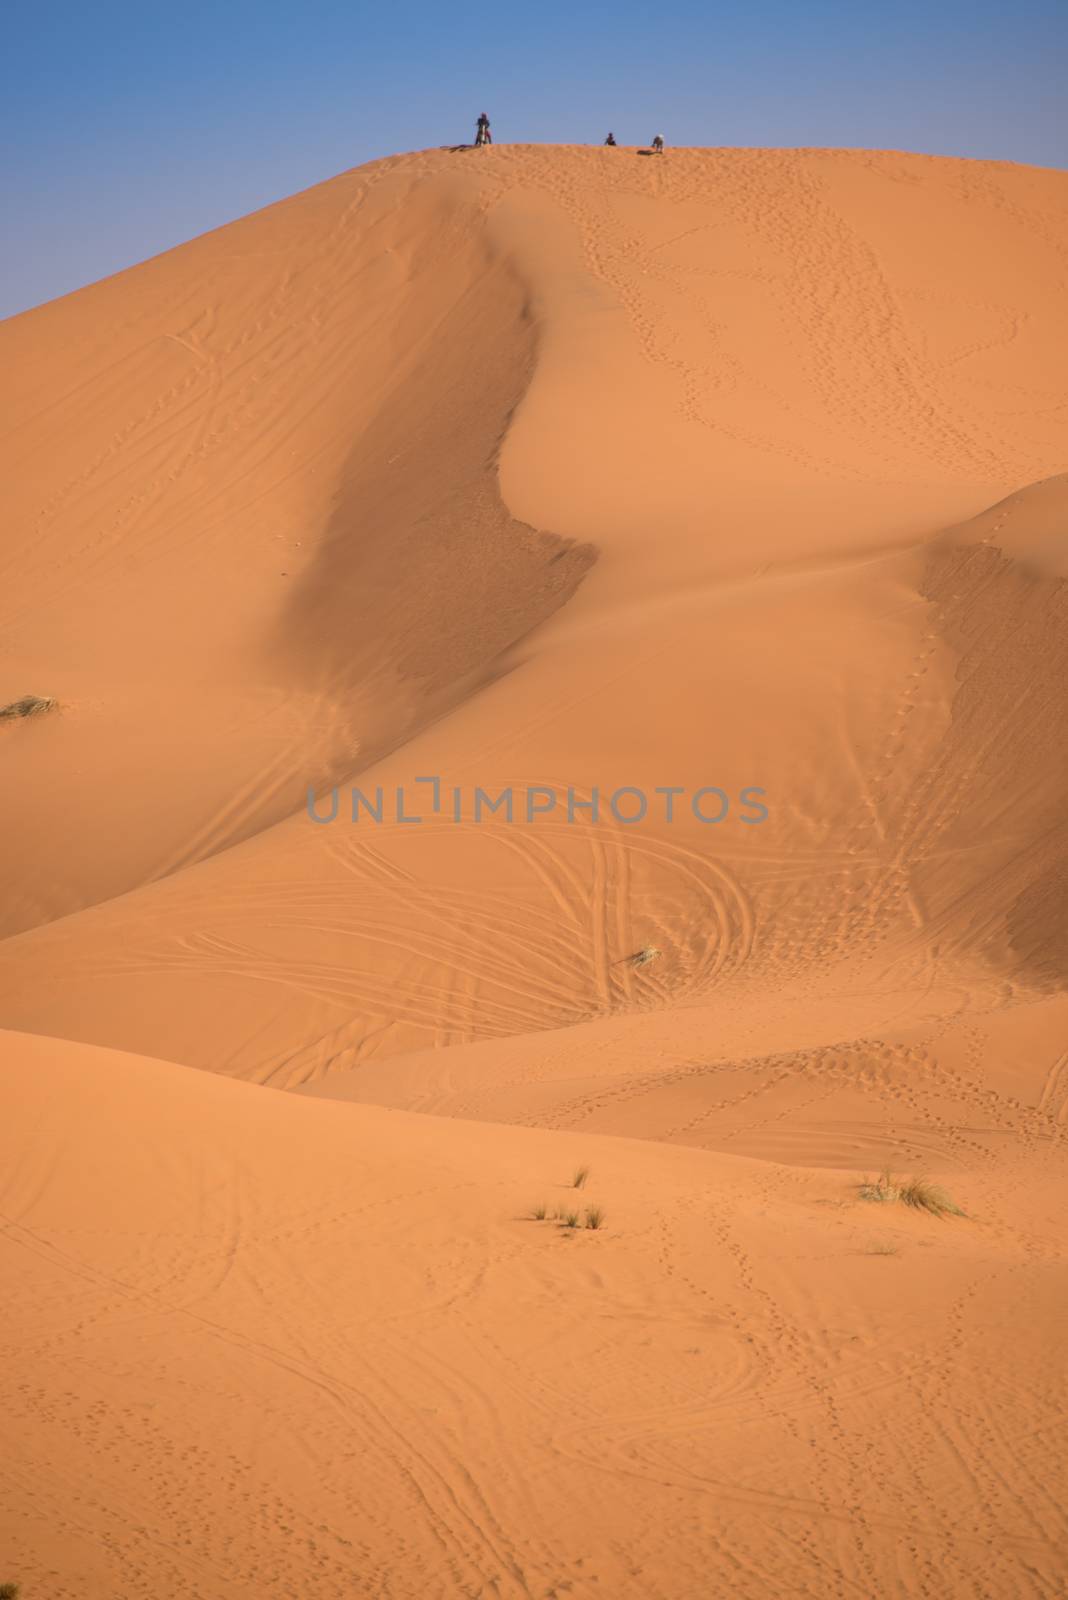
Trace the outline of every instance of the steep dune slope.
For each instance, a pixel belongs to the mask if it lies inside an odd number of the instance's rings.
[[[922,589],[932,606],[932,625],[957,656],[956,683],[945,747],[910,797],[911,850],[921,858],[916,883],[929,912],[930,935],[944,952],[954,939],[983,950],[996,971],[1042,989],[1063,991],[1068,982],[1068,764],[1060,737],[1068,708],[1068,477],[1059,477],[1012,497],[933,546]],[[938,837],[938,849],[916,849],[920,830]],[[952,866],[970,854],[971,872]]]
[[[478,1593],[687,1600],[725,1592],[741,1596],[1053,1594],[1058,1580],[1055,1421],[1063,1396],[1045,1355],[1060,1269],[1049,1188],[1034,1182],[1012,1227],[868,1214],[838,1177],[624,1140],[468,1124],[303,1100],[154,1062],[38,1038],[4,1036],[0,1066],[12,1115],[0,1124],[5,1255],[21,1286],[5,1317],[5,1555],[27,1590],[56,1596],[386,1596],[414,1600]],[[606,1209],[604,1228],[574,1232],[524,1219],[533,1200],[563,1201],[577,1160],[593,1166],[583,1201]],[[982,1212],[988,1188],[976,1177],[966,1196]]]
[[[495,451],[530,375],[534,340],[520,285],[487,245],[472,199],[448,172],[403,159],[322,186],[0,328],[0,357],[9,376],[2,427],[6,513],[0,705],[27,691],[57,696],[63,715],[18,731],[18,791],[4,786],[3,832],[16,838],[0,932],[48,921],[212,854],[300,807],[305,791],[391,747],[494,669],[496,655],[551,612],[572,590],[592,558],[514,521],[497,493]]]

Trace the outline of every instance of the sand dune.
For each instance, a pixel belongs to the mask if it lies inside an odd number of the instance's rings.
[[[4,1128],[9,1251],[24,1289],[10,1314],[8,1427],[24,1440],[14,1484],[23,1513],[7,1551],[34,1587],[62,1595],[190,1593],[742,1595],[1056,1591],[1056,1390],[1042,1331],[1058,1305],[1057,1196],[1030,1174],[1016,1223],[938,1224],[907,1214],[869,1216],[840,1176],[619,1138],[506,1128],[304,1100],[155,1062],[29,1036],[5,1036],[4,1077],[22,1115]],[[568,1202],[575,1162],[592,1167],[581,1201],[605,1208],[604,1228],[574,1232],[528,1218],[532,1201]],[[985,1215],[991,1188],[978,1173],[967,1181],[967,1200]]]
[[[141,1051],[288,1087],[367,1059],[653,1011],[666,1030],[699,1026],[746,1057],[777,1049],[809,1011],[820,1042],[1024,1001],[1064,982],[1065,770],[1047,743],[1063,700],[1064,582],[1003,556],[978,521],[971,544],[960,529],[903,553],[754,579],[571,633],[582,592],[509,674],[358,777],[361,794],[383,793],[383,822],[351,821],[350,788],[339,787],[337,819],[319,827],[304,813],[196,867],[5,942],[0,1013],[7,1025]],[[765,790],[768,820],[746,827],[736,806],[719,825],[703,825],[682,805],[671,824],[653,810],[639,827],[616,821],[606,802],[621,780],[654,798],[656,786],[718,784],[734,799],[748,782]],[[557,793],[556,810],[527,824],[473,813],[472,792],[538,784]],[[1014,497],[1001,512],[1026,529],[1068,498],[1063,481]],[[462,819],[430,813],[431,791],[412,779],[437,772],[465,803]],[[597,828],[583,811],[567,822],[567,789],[602,798]],[[418,827],[395,819],[396,790],[427,811]],[[664,950],[661,961],[635,971],[625,959],[648,942]],[[654,675],[639,651],[663,662]]]
[[[864,151],[674,151],[661,163],[602,150],[509,147],[410,155],[357,170],[0,327],[5,542],[0,702],[53,694],[53,710],[0,723],[5,887],[0,933],[5,1245],[17,1270],[5,1536],[24,1595],[579,1596],[1054,1596],[1065,1578],[1053,1424],[1065,1398],[1055,1310],[1063,1302],[1068,933],[1068,767],[1063,760],[1068,578],[1067,183],[1057,172]],[[858,1200],[859,1180],[886,1164],[943,1181],[968,1215],[951,1221]],[[584,1161],[609,1225],[577,1234],[527,1217]],[[476,814],[475,792],[511,788],[516,815]],[[351,819],[354,786],[383,813]]]

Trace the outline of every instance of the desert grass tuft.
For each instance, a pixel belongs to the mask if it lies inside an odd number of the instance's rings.
[[[866,1180],[860,1186],[860,1199],[875,1203],[901,1203],[938,1217],[966,1215],[952,1199],[944,1188],[923,1177],[914,1177],[905,1183],[895,1178],[886,1168],[876,1181]]]
[[[0,708],[0,720],[10,720],[29,717],[53,708],[56,703],[54,697],[27,695]],[[0,1600],[2,1600],[2,1587],[0,1587]]]
[[[0,1600],[18,1600],[20,1591],[19,1585],[12,1583],[4,1583],[0,1585]]]
[[[578,1228],[580,1220],[578,1211],[562,1211],[559,1215],[559,1219],[564,1227],[570,1229],[574,1229]]]
[[[653,945],[646,945],[631,958],[631,964],[637,968],[648,964],[659,957],[663,953]]]
[[[546,1220],[549,1214],[548,1207],[545,1203],[540,1203],[532,1208],[531,1215],[532,1219],[538,1221],[542,1221]]]
[[[879,1256],[895,1256],[899,1254],[899,1246],[890,1240],[872,1240],[864,1254]]]
[[[874,1203],[895,1203],[900,1197],[900,1192],[892,1177],[890,1170],[886,1168],[877,1180],[865,1179],[860,1186],[860,1199]]]
[[[590,1174],[590,1169],[586,1166],[580,1166],[575,1170],[572,1180],[572,1187],[578,1189],[585,1187]]]
[[[944,1188],[921,1177],[916,1177],[900,1187],[900,1199],[908,1206],[926,1211],[935,1216],[965,1216],[965,1212],[952,1199]]]
[[[586,1209],[585,1216],[585,1227],[588,1229],[599,1229],[604,1225],[605,1217],[604,1211],[598,1207],[592,1207]]]

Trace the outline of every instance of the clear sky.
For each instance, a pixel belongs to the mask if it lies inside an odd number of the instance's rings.
[[[0,133],[5,151],[0,181],[4,244],[0,257],[0,318],[69,291],[368,159],[469,138],[478,111],[488,110],[497,142],[600,142],[610,127],[622,143],[646,143],[659,130],[670,145],[886,147],[1068,167],[1068,3],[1064,0],[811,0],[642,0],[503,0],[498,4],[438,0],[214,0],[7,0],[0,37]]]

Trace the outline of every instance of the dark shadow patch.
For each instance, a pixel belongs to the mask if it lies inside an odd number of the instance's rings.
[[[926,551],[920,592],[931,605],[931,627],[955,653],[956,681],[942,749],[913,787],[909,806],[910,834],[899,842],[902,857],[929,912],[928,937],[942,948],[978,955],[1009,981],[1049,992],[1068,983],[1068,768],[1061,756],[1059,734],[1068,697],[1068,581],[1011,558],[992,542],[989,513],[935,541]],[[998,530],[1011,513],[1013,529],[1034,519],[1044,484],[1014,495],[1009,511],[999,508]],[[970,882],[960,883],[960,867],[971,855],[977,863]],[[1063,506],[1068,513],[1068,476],[1063,481]]]
[[[500,496],[495,465],[505,433],[533,375],[536,335],[521,286],[504,264],[481,262],[474,252],[470,281],[433,327],[404,327],[396,345],[420,352],[383,400],[381,410],[352,450],[317,557],[290,599],[276,648],[294,657],[289,668],[312,689],[345,704],[349,726],[346,754],[313,780],[323,787],[370,764],[517,664],[514,646],[567,601],[597,558],[594,546],[561,539],[510,516]]]

